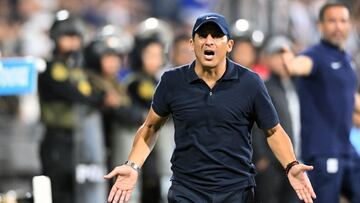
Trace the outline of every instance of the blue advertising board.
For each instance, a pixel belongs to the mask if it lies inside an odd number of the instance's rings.
[[[38,59],[31,57],[25,57],[23,58],[4,58],[0,59],[0,96],[7,95],[19,95],[36,92],[37,86],[37,67]]]

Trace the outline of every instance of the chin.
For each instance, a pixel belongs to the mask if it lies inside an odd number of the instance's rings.
[[[217,64],[215,62],[211,61],[204,61],[200,64],[204,67],[207,68],[213,68],[217,66]]]

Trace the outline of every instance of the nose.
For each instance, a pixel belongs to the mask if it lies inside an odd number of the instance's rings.
[[[205,39],[205,44],[210,45],[214,44],[214,38],[210,35],[212,34],[208,34],[206,38]]]

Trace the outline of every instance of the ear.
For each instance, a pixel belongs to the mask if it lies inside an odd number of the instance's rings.
[[[193,39],[191,39],[189,40],[190,46],[190,48],[193,53],[194,51],[194,43]]]
[[[320,21],[318,21],[317,26],[317,28],[320,34],[322,34],[323,27],[323,23]]]
[[[234,40],[230,39],[229,41],[228,39],[227,46],[227,51],[228,53],[231,52],[234,44]]]

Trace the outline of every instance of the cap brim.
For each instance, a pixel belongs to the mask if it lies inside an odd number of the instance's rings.
[[[194,30],[194,35],[199,29],[199,28],[205,24],[209,23],[213,23],[217,25],[221,30],[224,35],[229,35],[229,33],[227,33],[226,29],[217,22],[214,20],[210,19],[208,20],[207,20],[199,24]]]

